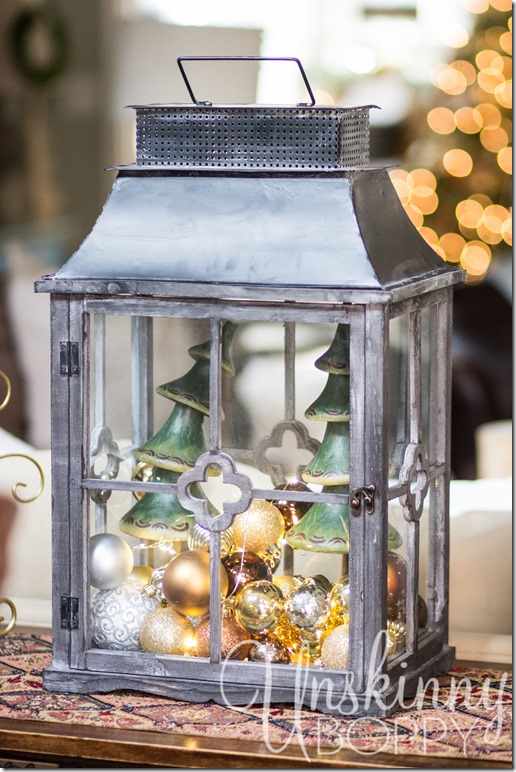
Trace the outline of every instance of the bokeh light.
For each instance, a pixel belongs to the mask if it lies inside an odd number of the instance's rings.
[[[465,8],[469,12],[477,14],[481,14],[487,11],[489,7],[489,0],[462,0],[462,4]]]
[[[490,0],[490,5],[496,10],[503,12],[509,12],[512,8],[512,4],[511,0]]]
[[[481,241],[473,240],[466,243],[462,251],[460,261],[463,268],[467,271],[470,276],[477,277],[482,277],[486,273],[490,263],[492,255],[491,248]]]
[[[475,109],[481,114],[484,127],[498,127],[501,123],[502,117],[500,109],[496,105],[485,102],[477,105]]]
[[[475,230],[482,220],[484,209],[481,204],[481,203],[472,199],[468,199],[460,202],[457,206],[455,212],[458,222],[466,228]]]
[[[450,262],[456,263],[460,262],[462,251],[466,243],[464,238],[459,234],[453,232],[449,232],[440,237],[438,244],[444,251],[446,260]]]
[[[469,153],[461,148],[455,148],[446,152],[443,157],[443,165],[446,171],[451,175],[457,177],[464,177],[469,175],[473,167],[473,162]]]
[[[445,135],[451,133],[455,130],[456,126],[454,113],[451,109],[444,107],[438,107],[433,109],[428,113],[427,120],[429,126],[434,132]],[[482,121],[482,117],[480,114],[480,118]]]
[[[500,127],[489,127],[482,129],[480,136],[480,141],[484,148],[491,152],[496,153],[504,148],[508,146],[509,139],[505,130]]]
[[[499,166],[504,172],[508,174],[512,174],[512,147],[506,147],[499,151],[497,155],[497,161]]]
[[[464,133],[471,134],[479,132],[483,126],[483,119],[481,113],[475,108],[468,106],[458,108],[454,115],[454,121],[458,129]]]

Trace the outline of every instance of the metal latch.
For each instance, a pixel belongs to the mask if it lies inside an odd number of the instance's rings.
[[[68,629],[70,630],[79,628],[79,600],[78,598],[65,595],[62,595],[60,600],[61,604],[60,609],[60,625],[62,629]]]
[[[350,496],[350,505],[356,517],[363,511],[367,514],[373,514],[375,510],[375,505],[374,494],[377,487],[373,484],[353,489]]]
[[[68,376],[74,375],[78,375],[80,371],[79,364],[79,347],[77,342],[65,341],[61,341],[60,346],[60,374]]]

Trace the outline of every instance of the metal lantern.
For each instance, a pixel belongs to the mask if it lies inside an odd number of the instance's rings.
[[[97,692],[129,687],[194,702],[296,702],[331,713],[386,715],[424,679],[448,670],[455,656],[448,644],[448,535],[450,340],[453,287],[464,273],[446,264],[420,236],[404,212],[386,168],[369,164],[369,107],[318,107],[298,61],[311,101],[293,106],[218,106],[196,100],[179,62],[193,105],[136,105],[137,163],[118,168],[114,187],[91,233],[61,270],[36,282],[36,291],[51,293],[52,363],[53,608],[53,663],[44,673],[44,687],[54,691]]]

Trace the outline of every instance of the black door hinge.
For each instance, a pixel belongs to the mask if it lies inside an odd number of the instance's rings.
[[[61,597],[60,620],[60,625],[62,629],[68,629],[70,630],[79,628],[79,598],[63,595]]]
[[[65,341],[61,341],[60,346],[60,374],[68,376],[78,375],[80,371],[79,364],[79,347],[77,342]]]

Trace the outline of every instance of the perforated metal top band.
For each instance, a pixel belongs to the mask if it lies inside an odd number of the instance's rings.
[[[275,171],[280,170],[334,170],[367,166],[369,162],[369,111],[371,106],[347,108],[309,107],[201,107],[160,105],[156,106],[136,106],[136,162],[138,166],[158,166],[185,169],[202,169],[206,168]]]

